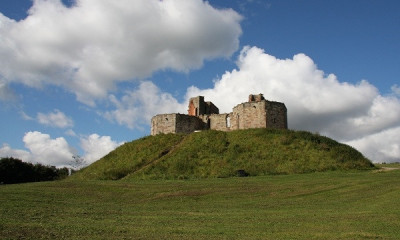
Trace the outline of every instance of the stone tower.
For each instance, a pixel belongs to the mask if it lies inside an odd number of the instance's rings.
[[[206,102],[204,101],[204,97],[202,96],[197,96],[199,97],[194,97],[189,99],[188,114],[190,116],[199,116],[204,115],[219,114],[219,109],[211,102],[210,101]]]

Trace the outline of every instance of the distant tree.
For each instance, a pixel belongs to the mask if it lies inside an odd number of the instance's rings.
[[[69,169],[66,167],[57,169],[58,171],[58,179],[60,180],[65,178],[68,177],[69,173]]]
[[[74,155],[72,156],[73,160],[71,165],[74,170],[78,170],[86,165],[86,163],[84,159],[84,158],[79,155]]]
[[[0,183],[6,184],[19,183],[29,182],[48,181],[56,180],[64,178],[68,176],[68,169],[66,168],[58,169],[53,166],[45,166],[41,164],[35,164],[23,162],[22,160],[17,159],[10,157],[12,158],[0,158]]]

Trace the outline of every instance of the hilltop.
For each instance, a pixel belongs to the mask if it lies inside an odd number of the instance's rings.
[[[257,176],[262,175],[303,173],[339,170],[368,169],[375,168],[373,164],[359,152],[353,148],[324,136],[303,131],[268,129],[249,129],[227,132],[210,130],[188,134],[162,134],[154,136],[148,136],[122,145],[99,160],[75,174],[74,178],[93,180],[145,179],[180,179],[195,178],[228,177],[243,175]]]

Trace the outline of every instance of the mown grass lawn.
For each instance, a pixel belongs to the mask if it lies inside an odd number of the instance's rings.
[[[334,172],[256,177],[188,180],[97,181],[65,181],[0,186],[0,239],[400,239],[400,170],[385,172],[368,171],[354,172]]]

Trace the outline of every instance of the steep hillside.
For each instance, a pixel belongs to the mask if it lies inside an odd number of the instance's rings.
[[[126,143],[91,165],[77,173],[74,177],[82,179],[111,179],[115,180],[122,179],[164,179],[226,177],[241,175],[248,175],[252,176],[272,174],[281,174],[304,173],[320,171],[362,169],[369,169],[375,166],[359,152],[351,147],[337,142],[329,138],[302,131],[263,129],[250,129],[229,132],[207,131],[189,134],[170,134],[145,137],[131,142]]]

